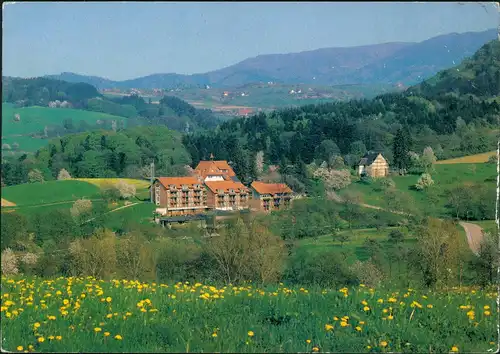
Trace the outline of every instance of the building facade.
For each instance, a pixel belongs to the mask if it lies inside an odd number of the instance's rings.
[[[379,153],[368,153],[360,160],[358,168],[358,175],[361,176],[367,175],[373,178],[386,177],[389,175],[389,165],[386,159]]]
[[[293,192],[286,184],[276,183],[267,183],[255,181],[251,184],[253,204],[259,210],[269,212],[275,210],[280,210],[291,206]]]
[[[151,190],[153,194],[153,200],[157,207],[156,212],[163,216],[192,215],[205,212],[208,208],[207,203],[207,194],[204,185],[197,178],[191,177],[158,177],[153,183]]]
[[[251,197],[249,189],[239,182],[229,181],[209,181],[205,183],[207,190],[207,206],[213,210],[240,210],[249,208],[249,201]]]

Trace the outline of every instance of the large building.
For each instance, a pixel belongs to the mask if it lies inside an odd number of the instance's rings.
[[[291,205],[292,195],[293,191],[285,184],[277,183],[267,183],[255,181],[251,184],[252,192],[252,197],[257,205],[258,209],[268,212],[274,210],[278,210],[289,207]]]
[[[235,173],[226,161],[200,161],[195,169],[195,173],[199,176],[206,182],[211,181],[215,181],[234,180],[238,181]]]
[[[358,168],[358,175],[361,176],[367,175],[373,178],[382,177],[387,177],[389,174],[389,165],[386,159],[379,153],[368,153],[360,160]]]
[[[194,177],[160,177],[155,179],[152,186],[151,191],[153,199],[157,207],[156,212],[163,216],[168,216],[191,215],[205,212],[208,208],[207,203],[207,196],[205,187],[201,181]]]
[[[219,210],[241,210],[249,207],[249,201],[251,197],[249,189],[239,182],[231,181],[209,181],[205,183],[207,190],[207,205],[210,209]]]

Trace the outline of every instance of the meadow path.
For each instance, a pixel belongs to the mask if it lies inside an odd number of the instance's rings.
[[[469,246],[473,252],[477,255],[478,255],[481,242],[483,238],[483,231],[481,227],[476,224],[465,222],[459,222],[459,223],[464,229],[466,233]]]
[[[135,205],[143,203],[144,202],[136,202],[131,204],[130,204],[120,207],[117,208],[102,214],[101,215],[109,214],[110,213],[126,208],[131,207]],[[92,218],[83,222],[83,224],[87,223],[95,219],[97,217],[93,217],[95,218]]]
[[[465,231],[467,237],[467,241],[470,248],[472,252],[476,255],[478,255],[481,242],[483,238],[483,229],[479,225],[467,222],[460,221],[459,223]],[[368,208],[386,211],[397,214],[401,215],[405,215],[406,213],[400,211],[396,211],[382,208],[382,207],[367,204],[363,203],[359,203],[360,206]],[[343,199],[336,194],[331,198],[342,203]]]

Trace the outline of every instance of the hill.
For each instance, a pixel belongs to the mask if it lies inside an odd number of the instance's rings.
[[[59,136],[96,129],[111,129],[114,120],[116,123],[116,127],[127,127],[127,120],[126,118],[103,113],[67,108],[55,108],[34,106],[28,107],[16,107],[11,103],[2,103],[2,154],[25,152],[34,152],[41,147],[47,145],[48,139]]]
[[[500,94],[500,41],[496,40],[492,40],[480,48],[472,57],[465,60],[458,66],[440,72],[435,76],[424,82],[409,89],[410,92],[426,96],[436,96],[452,92],[456,94],[471,94],[478,97],[498,97]]]
[[[258,82],[275,82],[288,84],[303,83],[312,83],[326,85],[353,84],[392,84],[401,83],[409,85],[419,82],[452,65],[460,63],[463,59],[471,55],[485,43],[497,37],[497,29],[482,32],[454,33],[435,37],[419,43],[390,43],[344,48],[326,48],[297,53],[260,55],[254,58],[250,58],[234,65],[207,73],[188,75],[182,75],[173,73],[148,75],[144,77],[122,81],[116,81],[71,73],[48,76],[54,78],[63,79],[73,82],[84,82],[94,84],[98,89],[111,88],[129,89],[134,88],[160,88],[197,87],[208,85],[215,87],[229,87]]]
[[[441,95],[419,96],[408,90],[403,93],[393,93],[381,95],[369,100],[356,100],[303,106],[298,108],[284,109],[267,114],[260,113],[244,120],[232,120],[221,124],[218,130],[203,134],[186,135],[184,142],[195,164],[201,159],[207,159],[212,152],[218,159],[226,159],[234,162],[236,172],[241,180],[256,178],[255,159],[258,152],[263,151],[265,164],[279,164],[294,185],[294,190],[304,190],[304,184],[309,184],[304,164],[316,163],[321,164],[335,154],[342,156],[348,166],[353,167],[366,151],[380,151],[389,161],[393,161],[392,143],[397,131],[403,127],[410,131],[412,151],[420,153],[428,146],[432,147],[439,159],[443,159],[486,152],[496,149],[498,117],[500,106],[492,97],[471,97],[471,91],[465,90],[459,95]],[[439,78],[435,78],[435,84],[451,92],[455,86],[466,87],[467,77],[459,77],[453,86]],[[476,54],[468,64],[475,66],[481,60],[482,56]],[[487,43],[478,53],[481,53],[492,44]],[[291,163],[295,169],[286,168]]]

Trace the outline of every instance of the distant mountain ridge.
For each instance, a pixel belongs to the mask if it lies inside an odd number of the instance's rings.
[[[228,67],[206,73],[186,75],[172,73],[164,74],[154,74],[143,77],[121,81],[116,81],[94,76],[88,76],[65,72],[58,75],[46,75],[48,77],[71,82],[85,82],[100,89],[111,88],[129,89],[134,88],[150,89],[155,88],[175,88],[181,86],[196,86],[231,87],[256,82],[266,82],[270,81],[289,84],[300,83],[311,83],[329,85],[358,84],[392,84],[401,83],[407,85],[416,84],[434,75],[440,71],[459,64],[464,59],[474,54],[480,47],[498,36],[496,28],[482,32],[452,33],[435,37],[418,43],[398,42],[343,48],[327,48],[288,54],[268,54],[246,59]]]

